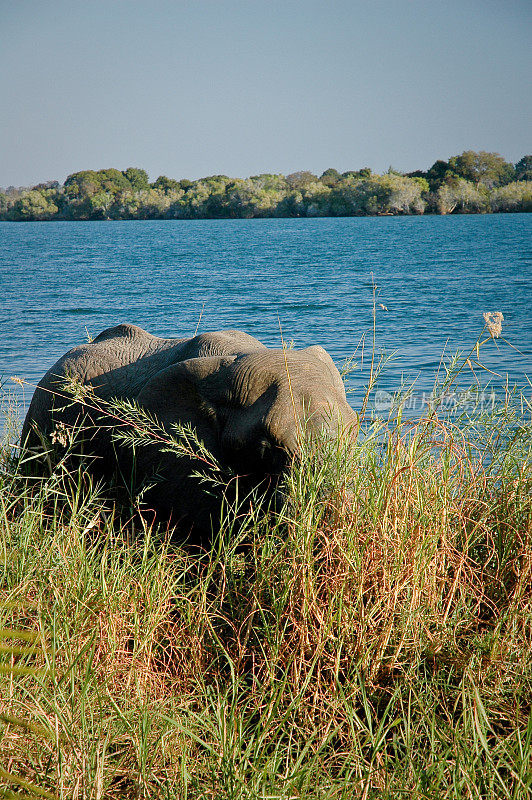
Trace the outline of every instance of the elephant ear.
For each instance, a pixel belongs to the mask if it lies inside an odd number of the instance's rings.
[[[225,382],[220,380],[220,374],[235,360],[236,356],[213,356],[188,359],[161,370],[144,386],[137,398],[138,403],[155,415],[161,424],[171,433],[171,426],[176,424],[191,425],[196,431],[198,436],[215,456],[219,457],[219,446],[220,420],[219,407],[227,402],[230,387],[225,391]]]

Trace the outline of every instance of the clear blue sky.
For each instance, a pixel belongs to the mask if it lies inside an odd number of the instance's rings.
[[[69,173],[82,169],[144,167],[153,180],[160,174],[192,178],[221,173],[241,177],[262,172],[322,171],[332,165],[341,171],[368,166],[379,172],[391,166],[404,171],[429,167],[434,161],[469,149],[497,151],[513,162],[532,150],[530,64],[532,3],[517,0],[185,0],[0,0],[0,185],[26,185],[50,179],[64,180]]]

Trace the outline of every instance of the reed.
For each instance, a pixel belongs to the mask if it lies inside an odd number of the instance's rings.
[[[6,447],[2,460],[0,495],[0,629],[14,632],[0,659],[0,785],[6,796],[40,796],[68,798],[182,798],[346,800],[350,798],[529,798],[532,785],[532,517],[531,424],[509,396],[487,413],[447,418],[436,405],[422,418],[412,422],[395,413],[386,421],[361,419],[358,437],[318,443],[306,440],[284,483],[285,503],[280,510],[269,509],[256,497],[250,512],[228,506],[211,547],[198,555],[175,542],[168,531],[149,526],[137,515],[125,521],[84,473],[58,461],[47,478],[31,479]],[[146,418],[140,418],[140,438],[146,435]]]

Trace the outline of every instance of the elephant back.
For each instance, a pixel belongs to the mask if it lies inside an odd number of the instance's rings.
[[[135,324],[123,323],[103,331],[93,340],[74,347],[59,359],[47,372],[37,386],[23,426],[22,441],[26,441],[35,427],[45,434],[52,431],[58,421],[73,424],[80,420],[81,410],[77,405],[70,405],[71,397],[62,390],[68,378],[91,387],[95,394],[104,401],[114,398],[135,400],[146,385],[153,377],[169,366],[192,358],[247,353],[266,348],[260,341],[242,331],[230,330],[201,334],[192,338],[163,338],[152,335]]]

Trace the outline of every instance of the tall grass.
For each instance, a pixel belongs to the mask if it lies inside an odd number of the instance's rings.
[[[8,668],[0,670],[0,782],[6,796],[38,796],[31,785],[60,798],[312,799],[383,798],[529,798],[532,785],[532,603],[531,426],[509,398],[500,407],[462,419],[444,418],[436,407],[415,423],[398,416],[362,427],[356,442],[341,436],[334,442],[305,442],[285,481],[284,507],[273,512],[256,501],[236,526],[237,510],[228,508],[213,546],[198,555],[175,543],[167,531],[148,526],[138,515],[125,522],[81,470],[73,473],[60,460],[48,478],[30,481],[4,451],[0,492],[0,628],[13,630],[13,649],[0,654]],[[39,645],[29,651],[17,632]]]

